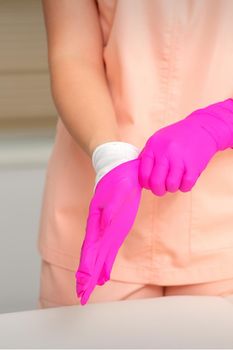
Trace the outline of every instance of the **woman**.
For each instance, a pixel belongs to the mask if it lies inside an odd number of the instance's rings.
[[[133,163],[139,154],[141,158],[139,173],[140,184],[144,188],[133,226],[120,247],[111,271],[111,277],[93,290],[83,302],[95,302],[174,295],[214,295],[229,296],[233,294],[233,154],[231,146],[231,105],[233,94],[233,23],[232,18],[233,2],[225,0],[207,1],[93,0],[43,0],[43,5],[48,43],[48,57],[53,98],[59,114],[54,147],[49,161],[42,208],[38,244],[42,259],[39,307],[48,307],[79,304],[75,288],[75,273],[81,256],[80,251],[84,241],[89,205],[94,196],[94,185],[111,176],[114,166]],[[168,182],[168,172],[160,184],[153,183],[153,173],[162,174],[161,168],[155,167],[154,151],[158,149],[162,155],[171,142],[179,145],[176,156],[169,158],[178,161],[185,153],[196,175],[190,182],[179,174],[179,183]],[[205,124],[196,128],[186,126],[185,118],[201,109],[206,117]],[[224,113],[215,114],[210,123],[209,110],[220,107],[227,108],[229,112],[225,119]],[[202,144],[198,143],[200,130],[205,130]],[[150,166],[145,165],[148,152],[152,154]],[[192,142],[180,142],[190,140],[193,136],[196,142],[192,148]],[[162,135],[166,126],[169,134]],[[96,166],[95,159],[99,160],[101,166]],[[178,128],[174,129],[176,122],[180,122]],[[112,155],[114,144],[118,147]],[[98,154],[97,149],[105,150]],[[162,142],[158,143],[158,134]]]

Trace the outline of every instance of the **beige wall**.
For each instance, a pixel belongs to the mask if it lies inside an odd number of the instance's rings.
[[[57,113],[51,97],[47,58],[47,43],[41,4],[41,0],[0,0],[0,130],[40,127],[54,127],[57,119]]]
[[[0,276],[1,280],[0,301],[0,313],[32,309],[36,308],[39,290],[40,258],[37,249],[37,239],[39,223],[39,218],[47,164],[52,149],[57,115],[51,96],[47,62],[47,44],[40,0],[0,0],[0,195]],[[15,276],[16,266],[21,273]]]
[[[51,97],[47,61],[47,44],[40,0],[0,0],[0,195],[0,276],[1,280],[0,299],[0,313],[32,309],[36,308],[39,290],[40,258],[37,248],[37,240],[40,211],[45,180],[47,163],[52,150],[57,114]],[[20,273],[15,275],[16,265]]]

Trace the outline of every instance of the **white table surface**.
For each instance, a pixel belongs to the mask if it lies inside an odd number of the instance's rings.
[[[156,298],[120,301],[72,306],[36,310],[2,314],[0,316],[0,348],[142,348],[206,348],[233,349],[233,302],[221,297],[201,296],[169,296]]]

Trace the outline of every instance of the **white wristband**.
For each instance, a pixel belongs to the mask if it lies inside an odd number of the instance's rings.
[[[118,141],[114,141],[110,142],[107,142],[100,145],[95,148],[92,154],[92,164],[95,170],[96,174],[94,190],[95,191],[96,186],[102,177],[112,169],[118,165],[130,160],[137,158],[140,151],[137,147],[129,143]]]

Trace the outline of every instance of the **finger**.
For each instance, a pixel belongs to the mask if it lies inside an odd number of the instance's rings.
[[[106,231],[106,235],[103,236],[101,240],[101,244],[99,246],[99,253],[97,258],[95,262],[95,273],[90,277],[86,288],[81,297],[81,305],[85,305],[87,302],[91,294],[97,283],[99,276],[104,265],[104,260],[105,262],[108,253],[111,240],[108,240],[108,235]],[[105,230],[108,231],[109,227]]]
[[[149,180],[154,164],[154,155],[150,153],[143,151],[141,153],[139,165],[138,174],[139,183],[141,187],[148,189],[150,189]]]
[[[114,241],[112,238],[112,243],[104,265],[105,270],[106,274],[106,280],[109,280],[112,268],[118,252],[134,223],[138,210],[141,198],[141,188],[139,187],[132,190],[123,204],[121,208],[123,215],[120,220],[114,219],[118,221],[113,222],[113,228],[115,232]]]
[[[104,265],[102,270],[98,279],[97,284],[101,286],[105,284],[105,283],[108,279],[107,280],[107,275],[105,265]]]
[[[195,184],[199,176],[199,175],[196,171],[186,167],[180,186],[180,190],[183,192],[187,192],[191,190]]]
[[[182,158],[176,155],[171,155],[171,157],[169,159],[169,171],[166,178],[166,187],[167,191],[171,192],[175,192],[179,189],[183,176],[185,170],[184,163]]]
[[[75,275],[76,279],[76,293],[79,298],[84,291],[85,289],[85,283],[86,285],[89,279],[91,277],[83,272],[79,271],[77,271]]]
[[[80,261],[78,269],[76,273],[77,287],[76,286],[78,295],[84,288],[93,272],[94,268],[94,263],[96,258],[98,243],[99,245],[100,227],[100,216],[101,210],[97,210],[92,212],[89,216],[87,220],[86,229],[86,234],[81,248]]]
[[[166,192],[166,179],[169,169],[169,162],[167,156],[162,156],[164,157],[155,157],[155,162],[150,178],[149,182],[150,188],[153,193],[158,196],[163,196]]]

